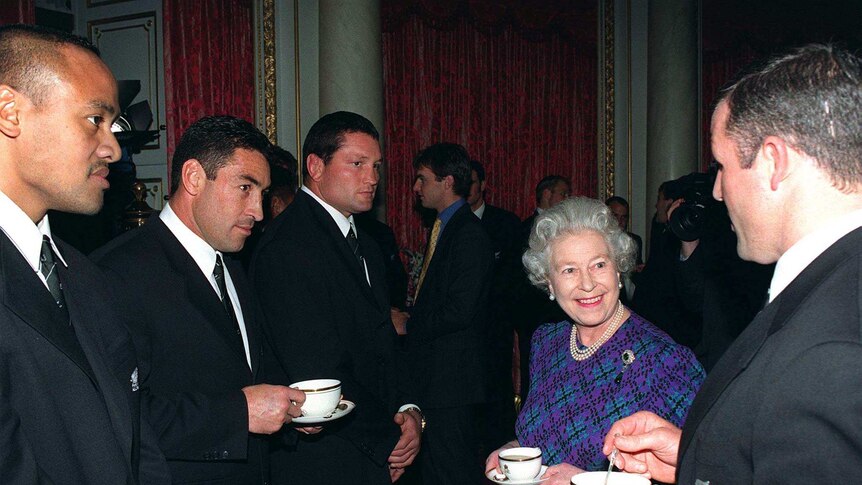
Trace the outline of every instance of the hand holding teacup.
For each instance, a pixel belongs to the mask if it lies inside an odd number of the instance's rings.
[[[249,386],[242,389],[246,399],[248,411],[249,431],[253,433],[264,434],[271,434],[279,430],[286,423],[290,423],[293,418],[301,415],[300,409],[307,397],[302,391],[279,385],[260,384]]]

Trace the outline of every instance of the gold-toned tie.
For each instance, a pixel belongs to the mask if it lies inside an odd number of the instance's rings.
[[[430,237],[429,243],[423,263],[414,297],[414,303],[418,298],[419,292],[421,288],[429,265],[434,253],[442,222],[438,217],[435,221]]]

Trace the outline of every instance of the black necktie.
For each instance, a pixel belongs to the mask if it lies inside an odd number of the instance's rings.
[[[59,279],[57,265],[50,238],[46,235],[43,235],[40,256],[40,266],[39,270],[46,280],[48,288],[58,307],[65,310],[66,305],[62,290],[62,286]]]
[[[241,337],[241,333],[236,315],[227,291],[223,264],[221,256],[217,253],[215,266],[213,271],[213,275],[218,287],[221,301],[226,311],[234,323],[237,335]]]
[[[358,240],[354,231],[352,225],[351,226],[346,237],[348,243],[354,255],[360,263],[360,266],[364,268],[362,252]]]

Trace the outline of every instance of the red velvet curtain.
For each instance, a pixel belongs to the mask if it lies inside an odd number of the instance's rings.
[[[535,207],[534,185],[546,175],[557,174],[573,179],[573,193],[595,196],[597,184],[596,90],[597,69],[595,16],[563,24],[592,42],[579,42],[579,38],[553,27],[558,14],[528,15],[535,10],[512,8],[516,1],[502,2],[460,1],[437,2],[421,1],[411,10],[395,0],[384,3],[383,45],[386,123],[387,205],[388,220],[402,246],[421,251],[425,238],[414,205],[412,159],[421,148],[444,140],[465,145],[471,156],[485,164],[487,175],[486,201],[526,217]],[[523,29],[525,21],[531,19],[530,29]],[[561,2],[544,3],[553,6]]]
[[[165,82],[168,154],[169,160],[183,131],[196,120],[206,115],[232,115],[254,122],[254,57],[252,0],[163,0],[165,60]]]
[[[2,0],[0,3],[0,24],[24,23],[31,24],[35,23],[35,6],[33,0]]]

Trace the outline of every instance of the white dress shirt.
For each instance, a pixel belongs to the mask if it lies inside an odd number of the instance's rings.
[[[4,193],[0,190],[0,228],[15,246],[42,282],[48,288],[46,279],[40,271],[40,259],[43,235],[47,235],[51,240],[52,249],[63,266],[68,266],[55,244],[51,232],[47,214],[35,225],[28,215]]]
[[[222,255],[205,241],[189,229],[172,210],[168,202],[158,216],[193,259],[209,282],[217,296],[221,297],[218,286],[213,275],[217,254]],[[227,265],[224,265],[225,283],[228,295],[235,312],[241,334],[247,362],[250,369],[251,367],[248,338],[241,305],[229,271]]]
[[[769,291],[769,302],[773,301],[808,265],[837,241],[854,230],[862,226],[862,209],[846,215],[805,236],[797,242],[779,258],[775,268]]]
[[[481,220],[483,217],[485,210],[486,205],[483,200],[482,205],[477,209],[473,211],[474,215],[475,215]]]

